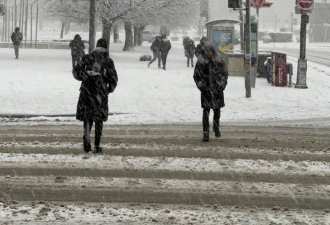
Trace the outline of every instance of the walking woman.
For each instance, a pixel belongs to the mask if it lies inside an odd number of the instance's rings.
[[[216,53],[215,49],[212,43],[206,42],[203,47],[201,55],[198,58],[194,73],[194,79],[197,87],[201,92],[201,106],[203,109],[203,141],[205,142],[209,141],[209,119],[210,109],[213,109],[214,114],[213,121],[213,130],[217,138],[221,138],[220,128],[219,130],[220,120],[220,109],[225,106],[224,99],[224,91],[227,85],[228,73],[225,64],[220,55]]]

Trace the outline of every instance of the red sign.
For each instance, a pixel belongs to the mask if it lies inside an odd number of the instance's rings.
[[[272,55],[272,85],[274,86],[283,87],[287,85],[287,80],[286,61],[286,54],[273,52]]]
[[[264,2],[260,8],[270,8],[273,4],[273,2]],[[250,4],[251,7],[255,7],[254,3],[252,1]],[[244,6],[246,6],[246,2],[243,2]]]
[[[298,0],[298,8],[304,9],[307,10],[311,8],[313,6],[314,0]]]
[[[252,0],[252,5],[253,3],[254,7],[258,9],[261,8],[266,0]]]

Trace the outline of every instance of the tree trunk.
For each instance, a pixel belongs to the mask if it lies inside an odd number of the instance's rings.
[[[138,41],[137,42],[138,46],[142,46],[143,38],[143,32],[145,28],[145,26],[139,26],[138,29]]]
[[[130,51],[134,50],[133,45],[133,39],[132,26],[130,21],[128,20],[127,19],[124,23],[125,29],[125,33],[126,35],[125,40],[125,44],[123,50],[124,51]]]
[[[104,38],[107,42],[108,48],[109,50],[110,44],[110,40],[111,32],[112,24],[105,20],[102,20],[102,38]]]
[[[119,32],[118,23],[115,23],[113,26],[113,35],[114,43],[118,43],[119,41]]]
[[[66,22],[68,23],[65,23],[65,34],[68,34],[70,31],[71,27],[71,23],[70,22]]]
[[[137,46],[138,40],[138,26],[134,26],[134,47]]]
[[[65,24],[65,22],[62,22],[61,31],[60,38],[63,39],[64,30]]]

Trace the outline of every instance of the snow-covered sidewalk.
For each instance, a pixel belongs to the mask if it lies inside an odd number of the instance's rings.
[[[110,95],[109,102],[110,113],[114,113],[106,124],[141,124],[164,123],[188,123],[201,121],[202,110],[200,106],[200,95],[193,80],[193,68],[186,68],[186,60],[184,56],[181,42],[173,42],[171,51],[168,57],[167,70],[158,69],[156,63],[152,64],[151,68],[147,69],[147,62],[140,62],[139,57],[143,54],[147,53],[151,54],[148,43],[144,42],[142,47],[138,47],[132,52],[121,52],[122,44],[111,44],[111,56],[114,60],[119,78],[118,86],[114,93]],[[0,60],[0,114],[41,115],[75,115],[80,83],[73,78],[71,71],[71,58],[69,50],[48,50],[20,49],[20,59],[15,60],[13,49],[1,49]],[[221,121],[290,120],[328,117],[330,108],[330,68],[309,62],[307,82],[309,89],[305,90],[290,88],[271,87],[263,78],[257,79],[256,89],[252,89],[252,99],[245,98],[244,77],[229,77],[227,89],[225,91],[225,99],[226,107],[222,109]],[[288,57],[289,62],[293,63],[294,71],[293,81],[296,81],[296,70],[297,66],[296,59]],[[75,121],[74,116],[69,119]]]

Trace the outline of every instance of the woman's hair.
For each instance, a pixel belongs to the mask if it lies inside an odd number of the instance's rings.
[[[215,52],[215,48],[211,42],[207,42],[203,45],[202,50],[204,51],[209,50],[213,50],[211,51]]]
[[[97,42],[96,46],[99,47],[101,47],[107,49],[108,47],[106,39],[102,38],[100,38]]]

